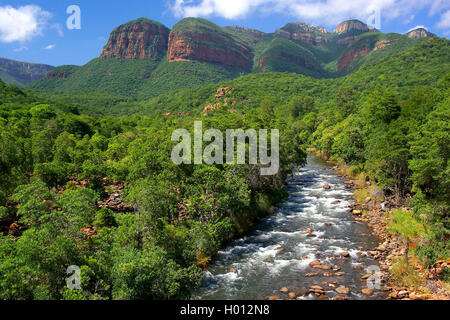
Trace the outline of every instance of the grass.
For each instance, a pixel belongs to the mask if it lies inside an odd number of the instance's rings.
[[[405,211],[400,209],[392,212],[390,218],[388,225],[388,230],[393,233],[398,235],[404,239],[407,242],[417,241],[420,238],[428,238],[429,234],[425,226],[419,218],[411,211]]]
[[[419,262],[417,258],[411,253],[409,255],[409,265],[403,257],[398,257],[394,258],[391,271],[392,275],[401,285],[409,288],[413,287],[417,290],[421,285],[423,281],[422,277],[416,269],[416,266]]]

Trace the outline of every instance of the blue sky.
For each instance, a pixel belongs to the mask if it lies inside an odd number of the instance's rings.
[[[0,0],[0,57],[24,61],[56,65],[71,64],[82,65],[99,56],[112,30],[119,25],[142,16],[158,21],[170,28],[183,17],[198,16],[206,18],[222,26],[235,25],[257,29],[266,32],[272,32],[289,22],[298,21],[324,26],[331,32],[339,22],[349,19],[356,18],[380,27],[381,31],[404,33],[417,26],[425,26],[431,32],[448,38],[450,34],[450,0],[322,0],[318,1],[306,0],[126,0],[34,0],[24,1],[20,0],[8,1]],[[68,30],[66,23],[70,15],[65,12],[70,5],[78,5],[81,11],[81,30]]]

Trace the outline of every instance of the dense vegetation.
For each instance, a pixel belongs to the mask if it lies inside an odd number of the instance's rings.
[[[381,187],[386,197],[390,197],[400,204],[409,204],[414,210],[407,219],[415,219],[427,226],[416,253],[430,266],[439,258],[449,258],[449,177],[450,71],[449,40],[435,38],[420,43],[410,50],[383,59],[341,79],[315,79],[296,74],[274,73],[250,75],[218,84],[179,90],[144,101],[88,94],[78,97],[65,93],[50,93],[33,96],[13,86],[6,86],[0,80],[0,226],[4,234],[0,239],[0,299],[164,299],[187,298],[201,280],[201,270],[227,240],[249,228],[260,216],[270,213],[273,206],[285,196],[284,180],[293,163],[303,164],[305,157],[304,148],[315,147],[328,157],[346,162],[354,172],[362,173]],[[262,177],[255,165],[175,166],[169,158],[174,144],[170,138],[174,129],[185,128],[192,131],[194,119],[203,119],[204,128],[279,128],[281,133],[281,171],[274,177]],[[77,264],[82,270],[82,290],[72,291],[66,289],[66,268]],[[224,96],[216,98],[219,86],[232,89]],[[118,195],[121,205],[107,205],[109,199]],[[218,103],[216,110],[203,112],[204,107]]]
[[[201,279],[200,270],[226,241],[246,229],[261,215],[271,213],[272,205],[285,196],[284,180],[292,164],[304,162],[304,153],[298,149],[297,134],[289,128],[284,120],[273,116],[273,104],[268,100],[247,116],[222,114],[204,121],[204,128],[260,128],[269,126],[284,128],[281,138],[281,171],[275,177],[261,177],[256,165],[176,166],[170,158],[172,148],[171,135],[174,130],[182,127],[192,130],[194,118],[152,118],[138,115],[125,118],[94,118],[63,111],[51,105],[24,100],[27,95],[15,87],[6,87],[2,84],[2,92],[7,98],[1,105],[1,165],[0,196],[2,225],[7,227],[15,221],[18,228],[9,230],[10,236],[0,236],[0,298],[5,299],[161,299],[188,298]],[[66,268],[71,265],[81,266],[83,291],[66,291]],[[131,211],[99,206],[123,185],[122,199],[132,206]]]

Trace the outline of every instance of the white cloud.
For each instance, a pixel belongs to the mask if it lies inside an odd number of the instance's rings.
[[[420,10],[425,8],[429,9],[429,14],[433,15],[450,6],[449,0],[333,0],[320,0],[316,1],[310,0],[174,0],[172,3],[172,12],[179,17],[217,16],[229,19],[238,19],[256,11],[271,12],[281,12],[292,16],[298,19],[303,19],[307,22],[323,24],[329,26],[334,25],[345,20],[354,18],[366,21],[372,15],[375,10],[380,10],[382,21],[397,18],[409,19]]]
[[[24,46],[20,46],[22,47],[19,47],[15,49],[12,50],[15,52],[20,52],[27,51],[28,49],[28,47]]]
[[[51,17],[50,13],[35,5],[27,5],[16,8],[9,6],[0,6],[0,42],[9,43],[19,41],[27,41],[34,37],[42,34],[43,29]]]
[[[51,50],[55,48],[57,46],[54,44],[52,44],[47,46],[43,49],[47,50]]]
[[[450,29],[450,10],[447,10],[446,12],[442,14],[441,19],[438,23],[437,26],[438,28],[443,29]]]
[[[60,37],[64,37],[64,33],[63,29],[61,25],[56,23],[57,24],[54,24],[50,27],[53,29],[55,29]]]
[[[420,28],[427,30],[428,32],[428,28],[422,25],[418,25],[418,26],[412,28],[407,31],[408,34],[410,32],[417,29],[422,29]]]

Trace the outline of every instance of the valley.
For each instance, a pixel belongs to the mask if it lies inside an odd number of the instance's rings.
[[[38,67],[25,64],[11,64],[27,82],[0,83],[0,300],[170,300],[213,299],[368,300],[449,299],[450,233],[449,217],[450,41],[419,28],[405,34],[383,33],[353,19],[339,24],[333,32],[304,23],[292,22],[270,34],[242,27],[222,27],[202,18],[184,18],[170,29],[156,21],[141,17],[115,28],[99,56],[83,66]],[[174,163],[170,157],[175,145],[173,132],[189,131],[200,121],[203,133],[212,128],[222,132],[241,129],[279,130],[279,169],[272,175],[260,175],[265,166],[245,155],[244,163],[221,161],[212,164]],[[67,266],[79,266],[81,289],[71,290],[66,287]],[[383,285],[375,290],[368,287],[367,280],[372,266],[381,268]],[[276,153],[270,142],[258,156]],[[243,141],[242,148],[251,151],[250,141]],[[335,172],[320,158],[334,164]]]

